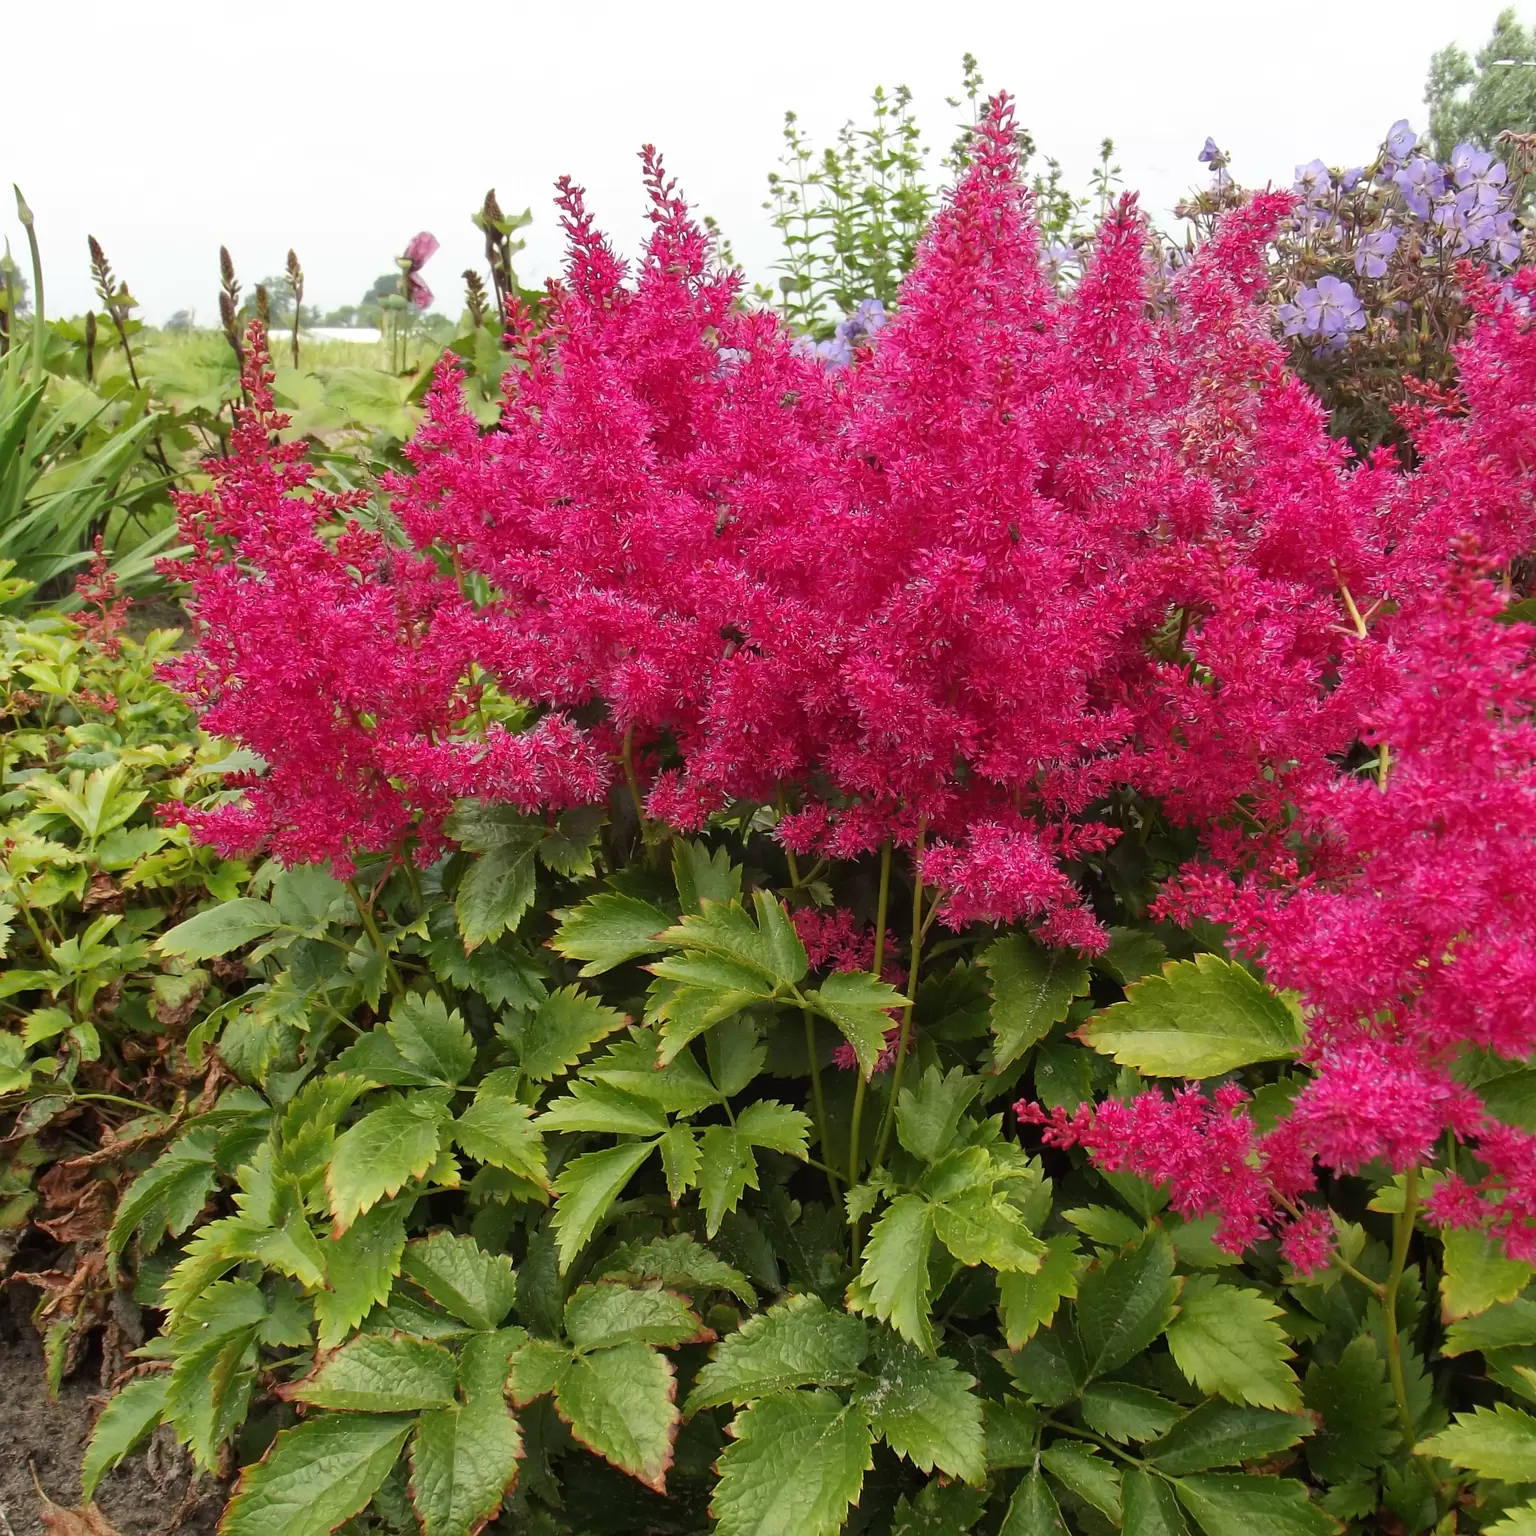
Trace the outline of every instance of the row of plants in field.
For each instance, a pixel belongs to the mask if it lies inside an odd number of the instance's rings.
[[[1527,1536],[1536,1524],[1535,734],[1531,656],[1536,270],[1523,260],[1524,150],[1423,146],[1399,123],[1366,167],[1300,166],[1293,192],[1243,192],[1214,141],[1177,251],[1115,185],[1109,145],[1092,198],[1072,199],[971,65],[951,193],[929,191],[904,95],[819,159],[790,126],[779,198],[787,281],[760,303],[648,149],[649,246],[627,270],[569,182],[558,189],[568,265],[544,296],[516,288],[510,221],[482,210],[491,276],[386,449],[336,438],[337,378],[301,372],[270,304],[244,319],[230,268],[218,399],[169,410],[131,316],[113,314],[116,368],[57,323],[12,328],[0,448],[38,467],[17,503],[47,529],[74,464],[68,558],[1,569],[0,1259],[33,1292],[52,1384],[90,1359],[110,1392],[82,1468],[85,1502],[156,1432],[229,1484],[226,1536],[641,1532],[1325,1536],[1344,1527]],[[138,498],[173,498],[176,520],[152,533],[187,607],[187,636],[130,625],[119,536]],[[400,270],[407,305],[427,246],[414,243]]]

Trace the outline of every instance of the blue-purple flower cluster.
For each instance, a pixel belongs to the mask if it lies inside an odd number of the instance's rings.
[[[856,349],[871,342],[887,323],[886,311],[880,299],[870,297],[862,300],[851,313],[838,323],[832,337],[820,342],[814,342],[809,338],[800,338],[795,345],[798,352],[821,359],[830,368],[846,367],[852,363]]]

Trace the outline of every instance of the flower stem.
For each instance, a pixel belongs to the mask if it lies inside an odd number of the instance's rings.
[[[640,836],[643,843],[647,841],[647,826],[642,796],[634,763],[633,752],[634,727],[632,723],[626,730],[622,741],[621,758],[626,780],[636,813]]]
[[[890,839],[886,839],[882,848],[880,877],[875,920],[875,932],[871,974],[878,980],[883,965],[885,929],[891,884],[892,846]],[[850,1189],[857,1184],[860,1170],[862,1125],[863,1113],[868,1084],[862,1068],[858,1068],[851,1119],[848,1160],[848,1181]],[[859,1222],[855,1219],[851,1226],[851,1250],[853,1266],[858,1269],[860,1250]]]
[[[384,940],[380,930],[367,902],[363,898],[355,880],[348,880],[347,886],[359,914],[364,929],[383,961],[390,984],[392,995],[397,997],[402,996],[405,990],[404,983]]]
[[[1394,1236],[1391,1264],[1381,1297],[1385,1326],[1389,1374],[1405,1451],[1411,1452],[1417,1437],[1412,1412],[1408,1403],[1397,1320],[1397,1298],[1406,1263],[1418,1209],[1419,1169],[1415,1165],[1405,1172],[1403,1210],[1394,1216]]]
[[[913,853],[914,884],[911,923],[911,945],[907,987],[908,1001],[903,1010],[889,1096],[885,1109],[873,1164],[874,1168],[882,1167],[895,1122],[897,1100],[902,1081],[911,1032],[922,953],[923,938],[926,931],[923,910],[924,889],[921,871],[925,837],[925,824],[920,821]]]

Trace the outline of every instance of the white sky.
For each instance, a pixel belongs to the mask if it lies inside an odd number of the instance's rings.
[[[654,141],[697,208],[717,218],[753,278],[769,280],[778,245],[762,206],[787,107],[821,143],[850,115],[861,119],[872,86],[909,84],[934,158],[950,143],[962,52],[977,54],[988,86],[1016,94],[1021,120],[1083,190],[1100,138],[1113,136],[1126,181],[1159,213],[1202,177],[1196,156],[1207,132],[1230,151],[1241,181],[1289,180],[1295,164],[1318,156],[1338,164],[1364,160],[1396,117],[1424,124],[1423,86],[1430,54],[1452,39],[1472,48],[1486,40],[1503,0],[1332,0],[1326,5],[1228,0],[1098,0],[1065,5],[1034,0],[716,0],[715,4],[622,0],[305,0],[235,7],[224,0],[18,0],[5,8],[5,87],[0,103],[0,231],[25,260],[7,182],[18,181],[37,215],[50,314],[78,312],[91,303],[85,237],[93,232],[154,323],[185,306],[215,321],[218,245],[228,244],[247,289],[296,248],[307,275],[306,301],[328,308],[355,301],[418,229],[432,230],[444,244],[425,272],[443,310],[459,312],[464,266],[481,263],[481,240],[468,218],[493,184],[505,210],[534,209],[519,276],[542,280],[561,259],[550,199],[554,177],[566,171],[587,187],[591,207],[627,253],[642,234],[637,146]]]

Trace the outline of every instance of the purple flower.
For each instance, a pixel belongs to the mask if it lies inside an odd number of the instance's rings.
[[[1359,242],[1355,251],[1354,262],[1357,273],[1370,278],[1380,278],[1386,274],[1388,261],[1394,252],[1400,240],[1400,232],[1395,228],[1388,226],[1366,234]]]
[[[439,241],[429,232],[421,231],[410,240],[398,262],[404,272],[408,298],[415,307],[422,310],[429,308],[433,300],[433,294],[428,286],[418,275],[420,267],[439,249]]]
[[[854,346],[873,337],[886,325],[887,317],[880,299],[870,297],[861,301],[852,313],[838,324],[836,335],[849,346]]]
[[[1361,330],[1366,322],[1362,306],[1350,283],[1331,275],[1325,275],[1314,285],[1303,286],[1297,293],[1295,301],[1281,306],[1278,313],[1284,328],[1284,334],[1318,338],[1327,343],[1342,345],[1349,332]]]
[[[1503,162],[1496,160],[1492,152],[1478,149],[1463,142],[1457,145],[1451,156],[1450,165],[1459,194],[1458,200],[1466,211],[1492,212],[1504,195],[1508,169]]]
[[[1047,247],[1044,253],[1045,274],[1053,282],[1059,278],[1067,268],[1075,262],[1076,253],[1072,245],[1059,241],[1053,241]]]
[[[1445,191],[1445,180],[1441,167],[1433,161],[1423,157],[1415,157],[1397,171],[1393,178],[1411,212],[1418,218],[1425,219],[1430,217],[1432,205]]]
[[[1314,200],[1328,190],[1331,185],[1331,177],[1328,167],[1318,158],[1310,162],[1296,167],[1294,188],[1297,193],[1309,202]]]
[[[1342,191],[1350,192],[1360,183],[1364,175],[1363,167],[1350,167],[1341,172],[1339,179],[1339,185]]]
[[[1213,164],[1219,159],[1225,158],[1216,143],[1213,137],[1208,136],[1203,147],[1198,156],[1199,161],[1204,164]]]
[[[1511,210],[1505,209],[1489,213],[1479,213],[1468,220],[1466,230],[1469,246],[1483,246],[1491,260],[1503,266],[1513,266],[1520,256],[1522,243],[1520,232],[1515,226],[1515,213]]]
[[[1386,152],[1392,159],[1400,161],[1406,158],[1412,151],[1417,143],[1417,136],[1411,129],[1406,119],[1400,119],[1392,125],[1388,132],[1385,143]]]

